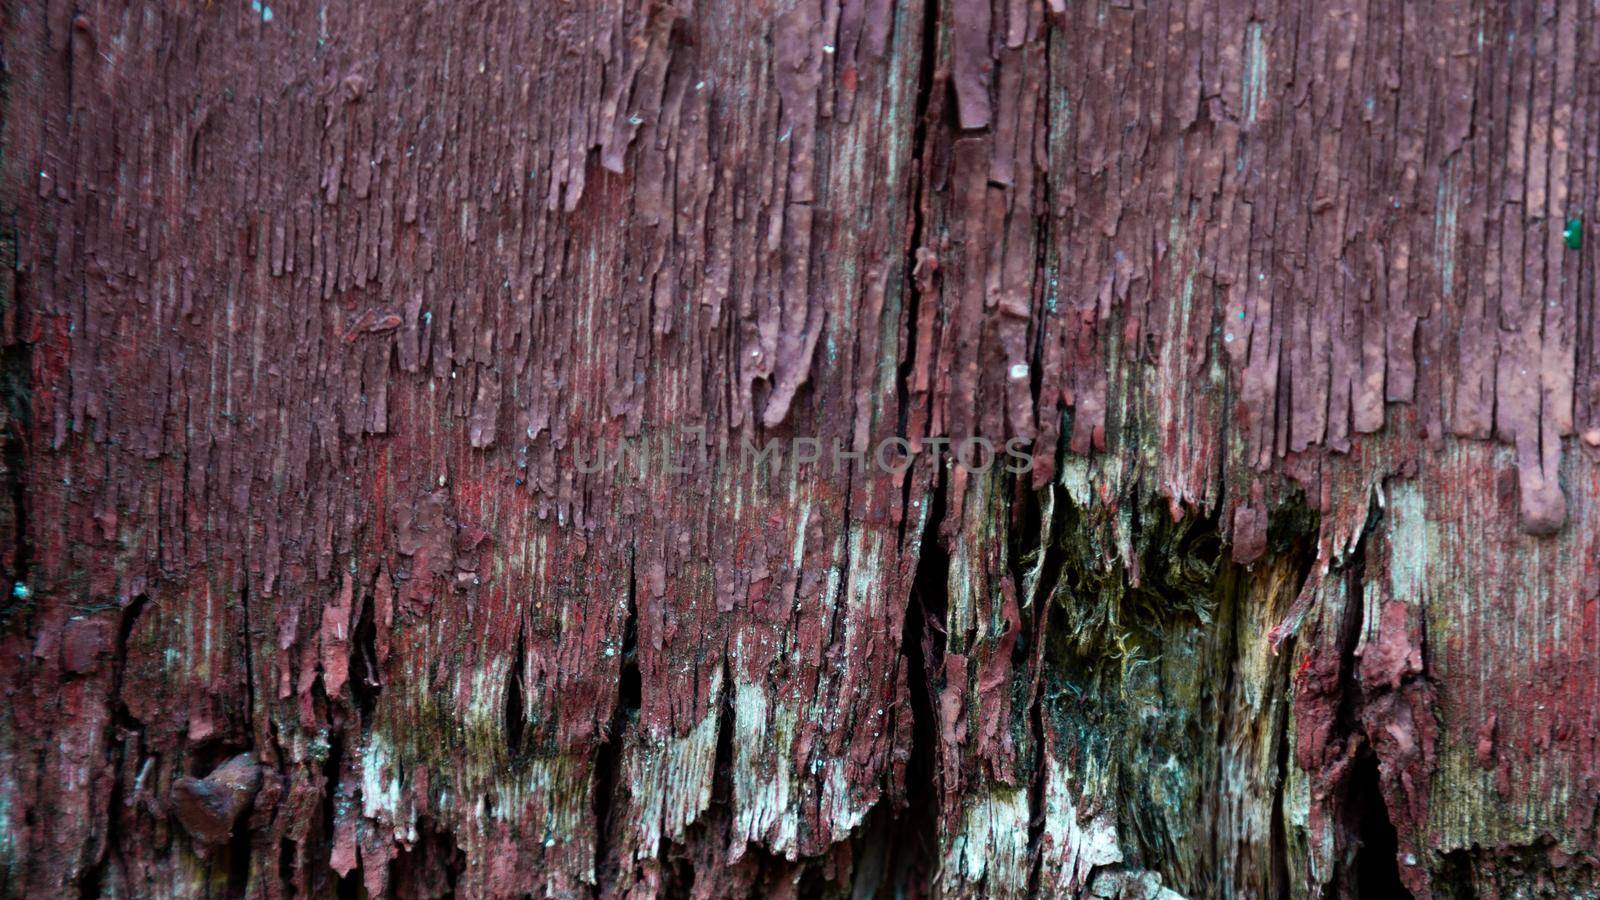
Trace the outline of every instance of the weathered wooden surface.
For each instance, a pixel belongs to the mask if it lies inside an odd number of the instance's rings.
[[[1588,4],[1125,3],[955,0],[776,3],[20,3],[2,9],[5,431],[0,652],[0,866],[7,895],[531,894],[795,894],[1389,896],[1600,894],[1600,348],[1592,245],[1580,239],[1600,189],[1600,21]],[[1028,440],[1040,463],[1023,475],[967,472],[929,439]],[[763,469],[739,448],[815,438],[820,461]],[[909,470],[884,472],[871,451],[896,436],[921,449]],[[642,438],[672,445],[644,468],[597,452]]]

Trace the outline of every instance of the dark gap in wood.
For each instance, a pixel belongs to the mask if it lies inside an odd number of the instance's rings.
[[[628,554],[629,566],[625,617],[618,675],[619,687],[610,725],[596,753],[593,795],[591,801],[596,831],[594,869],[600,884],[615,883],[615,876],[608,881],[605,874],[632,865],[631,859],[611,859],[611,832],[616,824],[611,813],[619,804],[616,796],[623,749],[628,732],[637,718],[642,704],[642,680],[637,659],[636,552],[630,547]],[[716,772],[724,771],[719,759]]]
[[[350,657],[349,670],[352,676],[349,681],[352,699],[360,718],[360,724],[363,734],[370,728],[378,699],[382,691],[382,679],[376,660],[376,639],[375,610],[376,600],[374,592],[367,591],[361,603],[360,613],[353,631],[349,649]]]
[[[439,824],[429,816],[423,815],[416,822],[417,839],[409,846],[401,845],[402,849],[392,864],[392,888],[395,896],[426,898],[454,896],[457,882],[466,864],[465,854],[458,846],[453,832]]]
[[[4,596],[0,600],[0,625],[6,624],[15,613],[33,608],[31,573],[33,552],[30,536],[29,505],[26,480],[27,446],[32,400],[32,347],[19,336],[0,348],[0,395],[5,411],[4,435],[0,450],[11,508],[13,539],[5,565],[6,586]],[[25,293],[26,275],[14,270],[10,297],[0,296],[0,313],[9,313],[21,319],[21,302]],[[0,266],[15,270],[15,226],[9,225],[0,236]]]
[[[1398,839],[1382,793],[1377,756],[1368,746],[1357,758],[1352,770],[1345,808],[1356,829],[1356,845],[1353,866],[1356,898],[1410,898],[1412,894],[1401,882],[1397,865]]]
[[[902,816],[905,826],[897,829],[892,855],[912,872],[932,873],[938,858],[941,781],[937,750],[938,724],[933,698],[937,695],[936,676],[942,668],[943,635],[948,599],[949,555],[939,535],[939,524],[945,519],[946,487],[942,465],[937,471],[935,488],[926,502],[930,504],[908,607],[904,616],[901,649],[906,661],[909,702],[912,713],[912,749],[906,765],[907,803]]]
[[[312,700],[320,714],[318,718],[329,723],[326,733],[326,756],[322,761],[321,772],[324,780],[320,790],[320,817],[311,823],[304,840],[300,865],[302,878],[308,875],[317,895],[323,895],[331,887],[336,887],[338,877],[331,864],[339,801],[337,788],[344,768],[349,707],[326,694],[326,682],[319,677],[312,685]],[[246,832],[248,817],[242,819],[236,832]],[[314,744],[311,752],[317,752]]]
[[[525,755],[526,714],[523,682],[524,678],[525,634],[525,622],[519,617],[517,636],[514,647],[513,660],[504,692],[503,719],[503,732],[509,757],[513,762],[520,761]]]
[[[1272,882],[1281,891],[1288,891],[1293,876],[1289,858],[1289,827],[1285,817],[1285,791],[1290,766],[1294,765],[1289,738],[1294,698],[1293,668],[1288,662],[1295,659],[1296,637],[1290,634],[1278,649],[1278,688],[1282,697],[1274,722],[1275,770],[1270,817],[1269,850],[1271,857]],[[1300,596],[1317,561],[1317,536],[1321,530],[1321,516],[1307,506],[1303,496],[1285,509],[1275,514],[1268,532],[1269,553],[1287,554],[1296,560],[1297,571],[1290,603]]]

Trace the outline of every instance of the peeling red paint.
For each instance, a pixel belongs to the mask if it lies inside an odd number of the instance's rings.
[[[251,897],[336,891],[579,894],[697,892],[797,892],[882,871],[949,895],[1135,891],[1348,894],[1375,818],[1393,831],[1395,882],[1422,896],[1467,875],[1476,889],[1592,888],[1600,858],[1594,785],[1600,776],[1600,346],[1590,248],[1568,246],[1562,229],[1598,202],[1600,28],[1582,4],[1380,6],[849,0],[812,5],[571,4],[559,7],[36,3],[0,13],[6,68],[3,180],[5,443],[0,559],[10,593],[0,632],[0,807],[7,892],[181,894],[242,879]],[[1037,465],[1017,478],[931,462],[931,450],[978,437],[1031,441]],[[733,455],[584,470],[602,447],[680,437],[692,428]],[[737,448],[813,437],[824,452],[817,466],[753,472]],[[901,437],[922,454],[904,473],[826,455]]]

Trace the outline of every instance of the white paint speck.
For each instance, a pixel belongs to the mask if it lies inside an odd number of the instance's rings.
[[[1030,367],[1025,363],[1016,363],[1011,366],[1009,370],[1009,375],[1012,380],[1022,380],[1028,377],[1030,372]]]

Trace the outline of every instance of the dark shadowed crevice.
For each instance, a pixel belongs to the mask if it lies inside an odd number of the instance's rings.
[[[243,718],[247,732],[254,736],[254,709],[256,694],[256,685],[254,651],[254,637],[251,620],[250,592],[247,578],[240,592],[241,629],[240,634],[241,652],[245,673],[245,690]]]
[[[1278,689],[1282,698],[1272,725],[1276,749],[1269,828],[1269,844],[1272,884],[1286,890],[1294,876],[1289,859],[1289,832],[1285,814],[1285,794],[1290,768],[1294,764],[1289,737],[1295,691],[1292,666],[1288,662],[1295,659],[1296,638],[1291,633],[1277,649]],[[1307,506],[1304,497],[1275,511],[1270,520],[1268,532],[1269,553],[1286,556],[1294,560],[1296,568],[1293,593],[1288,597],[1291,606],[1299,600],[1317,560],[1317,538],[1321,530],[1321,515]]]
[[[917,874],[931,872],[937,862],[939,806],[938,799],[937,721],[933,701],[934,676],[941,666],[942,644],[929,622],[945,622],[950,558],[938,535],[946,513],[944,469],[937,458],[933,459],[932,488],[924,501],[928,506],[917,547],[918,561],[902,624],[901,649],[907,670],[908,701],[912,716],[912,747],[906,766],[906,806],[897,812],[885,856],[892,870],[888,877],[893,884],[904,888],[922,882]],[[924,269],[924,249],[929,239],[927,218],[930,120],[938,59],[941,4],[936,0],[927,0],[922,14],[910,171],[916,174],[910,193],[911,228],[905,261],[906,317],[906,352],[896,378],[900,413],[898,435],[906,435],[912,399],[908,387],[917,362],[918,327],[923,291],[932,285],[933,271]],[[918,471],[914,468],[907,473],[904,499],[908,509]],[[901,546],[906,546],[905,524],[913,519],[908,514],[901,520]]]
[[[912,732],[911,751],[906,764],[905,806],[882,814],[883,839],[873,841],[873,854],[883,868],[874,877],[885,886],[873,893],[899,894],[925,881],[938,859],[937,725],[933,703],[932,678],[939,665],[940,645],[929,626],[930,618],[943,623],[947,604],[949,558],[938,537],[946,506],[943,470],[936,458],[933,462],[933,487],[922,501],[928,505],[917,544],[918,561],[902,622],[901,651],[906,669]],[[938,60],[941,5],[937,0],[927,0],[922,10],[910,164],[913,182],[909,187],[909,232],[903,269],[905,304],[905,352],[896,374],[899,437],[906,438],[914,399],[908,388],[917,363],[918,331],[924,291],[932,288],[935,266],[925,260],[928,229],[930,120]],[[902,505],[909,512],[920,472],[913,466],[904,477]],[[910,546],[906,529],[916,518],[908,514],[900,521],[899,546]]]
[[[28,607],[29,578],[32,554],[27,517],[28,507],[24,474],[26,463],[26,440],[31,419],[32,346],[18,333],[0,347],[0,401],[4,406],[4,433],[0,440],[0,460],[11,506],[13,547],[8,548],[9,561],[2,573],[10,583],[5,585],[5,595],[0,597],[0,625],[6,624],[15,609]],[[16,198],[0,196],[0,278],[0,317],[8,320],[20,331],[24,324],[22,309],[28,278],[19,266]],[[4,46],[0,44],[0,112],[9,110],[11,79]],[[0,162],[4,162],[10,149],[0,142]],[[15,585],[22,585],[23,591],[15,591]]]
[[[453,832],[426,814],[416,821],[417,840],[408,845],[401,845],[401,851],[392,864],[391,873],[393,895],[399,897],[437,897],[456,896],[456,886],[466,865],[465,854],[458,845]]]
[[[610,725],[596,753],[593,795],[591,801],[596,832],[594,868],[601,884],[616,883],[614,868],[626,863],[621,860],[611,860],[611,832],[617,824],[614,820],[617,787],[625,739],[642,706],[642,678],[637,661],[637,621],[635,553],[630,548],[626,608],[619,667],[619,687]],[[714,772],[724,772],[723,761],[719,758]]]
[[[1048,486],[1038,491],[1026,491],[1021,526],[1013,534],[1014,546],[1011,556],[1024,569],[1029,561],[1029,554],[1039,554],[1033,561],[1039,570],[1034,595],[1022,597],[1032,615],[1030,631],[1024,640],[1018,640],[1014,665],[1020,670],[1032,670],[1027,724],[1033,744],[1033,768],[1029,784],[1029,896],[1038,896],[1042,872],[1041,849],[1045,831],[1044,807],[1046,786],[1044,701],[1043,680],[1050,608],[1056,598],[1055,588],[1062,576],[1063,554],[1058,541],[1063,505],[1044,503],[1054,487]],[[1044,537],[1042,545],[1029,550],[1024,547],[1027,541]],[[1013,573],[1020,589],[1026,582],[1022,573]]]
[[[0,599],[0,625],[5,624],[17,611],[31,607],[31,572],[32,560],[25,472],[27,463],[26,445],[31,408],[32,347],[19,338],[0,347],[0,397],[4,404],[4,432],[0,449],[0,460],[4,467],[5,486],[10,505],[12,540],[5,575],[5,593]],[[15,271],[15,237],[8,223],[7,230],[0,232],[0,264],[12,278],[10,296],[0,296],[0,315],[17,315],[26,282],[23,274]]]
[[[318,679],[312,686],[312,700],[322,714],[318,718],[328,722],[326,755],[322,762],[321,816],[310,830],[304,845],[306,859],[302,860],[302,872],[308,875],[319,896],[331,887],[336,887],[337,875],[332,868],[333,836],[336,832],[339,799],[338,791],[346,761],[346,737],[353,724],[349,720],[350,708],[328,696],[324,680]]]
[[[1360,659],[1357,652],[1365,625],[1366,555],[1368,544],[1364,538],[1351,554],[1343,575],[1352,585],[1339,637],[1340,659],[1340,693],[1335,725],[1350,754],[1349,768],[1337,782],[1337,799],[1332,807],[1341,862],[1349,867],[1336,869],[1332,888],[1337,894],[1365,898],[1404,898],[1413,896],[1400,880],[1397,859],[1398,837],[1384,799],[1378,758],[1369,740],[1363,720],[1366,694],[1359,676]],[[1372,502],[1362,535],[1374,534],[1384,515],[1380,503]]]
[[[912,118],[914,126],[910,164],[913,182],[908,191],[910,220],[903,274],[905,303],[905,353],[896,372],[896,387],[899,416],[897,435],[906,437],[912,399],[908,387],[916,365],[917,332],[924,278],[931,284],[932,273],[921,274],[921,257],[926,239],[927,167],[922,161],[928,150],[929,110],[934,85],[939,21],[939,4],[934,0],[928,0],[923,10],[917,91]],[[909,506],[912,478],[906,477],[904,484],[903,506]],[[899,538],[904,546],[906,519],[902,519]]]
[[[117,818],[114,812],[108,818],[106,840],[108,846],[103,852],[103,856],[86,869],[79,882],[79,900],[96,900],[104,895],[103,885],[109,858],[120,844],[114,842],[119,836],[120,830],[115,824]],[[120,801],[120,796],[113,796],[112,801]]]
[[[918,564],[903,624],[901,649],[906,661],[909,702],[912,713],[912,749],[906,766],[907,800],[889,857],[895,862],[896,882],[915,885],[921,881],[916,873],[930,874],[937,863],[940,774],[936,750],[938,726],[934,703],[937,675],[942,667],[942,632],[947,610],[949,556],[939,537],[939,525],[945,517],[946,489],[941,467],[937,487],[929,498],[930,508],[920,546]]]
[[[892,856],[897,844],[895,835],[902,825],[895,809],[889,803],[878,803],[870,810],[857,833],[852,847],[853,859],[850,897],[854,900],[896,895],[896,890],[905,884],[904,879],[894,879],[894,867],[898,861]]]
[[[1293,682],[1290,668],[1284,665],[1282,679],[1283,698],[1273,725],[1276,746],[1276,760],[1272,803],[1270,813],[1269,851],[1271,856],[1272,884],[1286,889],[1294,876],[1289,858],[1289,839],[1288,824],[1285,817],[1285,794],[1290,766],[1296,764],[1292,758],[1289,736],[1290,719],[1293,705]],[[1285,641],[1281,652],[1289,659],[1294,659],[1294,638]]]
[[[1045,834],[1045,800],[1047,767],[1045,763],[1045,748],[1042,692],[1037,690],[1037,681],[1028,711],[1028,725],[1033,742],[1033,769],[1028,787],[1030,816],[1028,826],[1028,896],[1038,897],[1042,873],[1042,856],[1040,852]],[[1039,604],[1041,608],[1036,614],[1036,621],[1042,626],[1048,615],[1047,604]]]
[[[224,851],[228,890],[227,897],[248,897],[250,866],[253,843],[252,832],[242,824],[235,828]]]
[[[1400,880],[1396,855],[1398,851],[1397,835],[1382,794],[1377,756],[1367,747],[1358,757],[1352,769],[1345,809],[1355,826],[1357,843],[1352,872],[1356,896],[1362,898],[1408,898],[1412,896]]]
[[[132,724],[139,724],[132,717],[122,697],[122,693],[129,646],[135,626],[149,606],[149,597],[144,594],[138,594],[124,608],[120,622],[115,651],[113,675],[113,694],[117,716]]]
[[[80,896],[87,898],[103,896],[109,865],[120,855],[123,840],[121,832],[122,812],[125,808],[124,785],[131,767],[143,767],[142,752],[129,756],[129,746],[142,747],[144,727],[130,712],[123,698],[123,689],[129,645],[136,623],[149,606],[149,596],[142,594],[135,596],[123,609],[119,625],[113,660],[111,691],[112,719],[105,750],[112,771],[111,792],[107,807],[105,840],[100,856],[84,873],[79,882]]]
[[[296,884],[296,872],[299,853],[298,845],[288,837],[280,838],[277,858],[278,866],[277,877],[281,885],[288,886]]]
[[[1456,849],[1440,855],[1440,864],[1433,870],[1431,880],[1435,897],[1444,900],[1475,900],[1477,893],[1474,885],[1472,857],[1466,849]]]
[[[335,887],[335,894],[336,900],[360,900],[367,896],[363,883],[363,875],[362,868],[358,865],[345,875],[340,877]]]
[[[915,465],[903,476],[901,506],[909,512],[899,522],[898,545],[917,548],[918,562],[902,623],[901,646],[908,688],[912,738],[905,773],[904,807],[894,808],[882,803],[872,811],[856,843],[862,861],[854,875],[852,896],[913,896],[936,866],[938,841],[937,763],[936,754],[937,727],[932,699],[931,676],[936,669],[939,647],[929,626],[930,619],[945,620],[949,559],[937,536],[945,515],[943,472],[935,458],[933,488],[925,498],[926,516],[920,519],[921,534],[912,545],[906,528],[918,526],[918,518],[910,514],[920,473]],[[917,82],[912,117],[913,129],[909,165],[908,229],[903,266],[904,325],[902,333],[905,351],[896,370],[897,436],[906,438],[914,399],[908,387],[917,363],[918,330],[924,291],[932,288],[935,266],[925,263],[928,223],[928,161],[931,105],[935,88],[941,6],[937,0],[927,0],[921,12]]]
[[[522,760],[526,750],[524,739],[526,728],[525,698],[523,684],[524,679],[525,633],[525,624],[519,616],[518,630],[513,652],[513,658],[504,692],[503,729],[509,758],[514,761]]]
[[[669,839],[663,839],[663,847],[659,856],[660,872],[660,889],[659,896],[668,900],[689,900],[693,899],[697,873],[693,862],[689,857],[688,845]],[[765,854],[759,846],[746,849],[748,859],[757,866]]]
[[[376,648],[375,599],[371,592],[366,592],[350,643],[349,682],[352,698],[360,717],[360,724],[364,732],[370,726],[382,688],[382,680],[376,660]]]
[[[1429,887],[1436,900],[1476,900],[1480,897],[1533,896],[1546,897],[1590,897],[1600,870],[1593,858],[1585,854],[1572,855],[1565,852],[1560,841],[1545,833],[1529,843],[1486,847],[1476,843],[1469,848],[1458,848],[1437,854],[1431,867]]]

